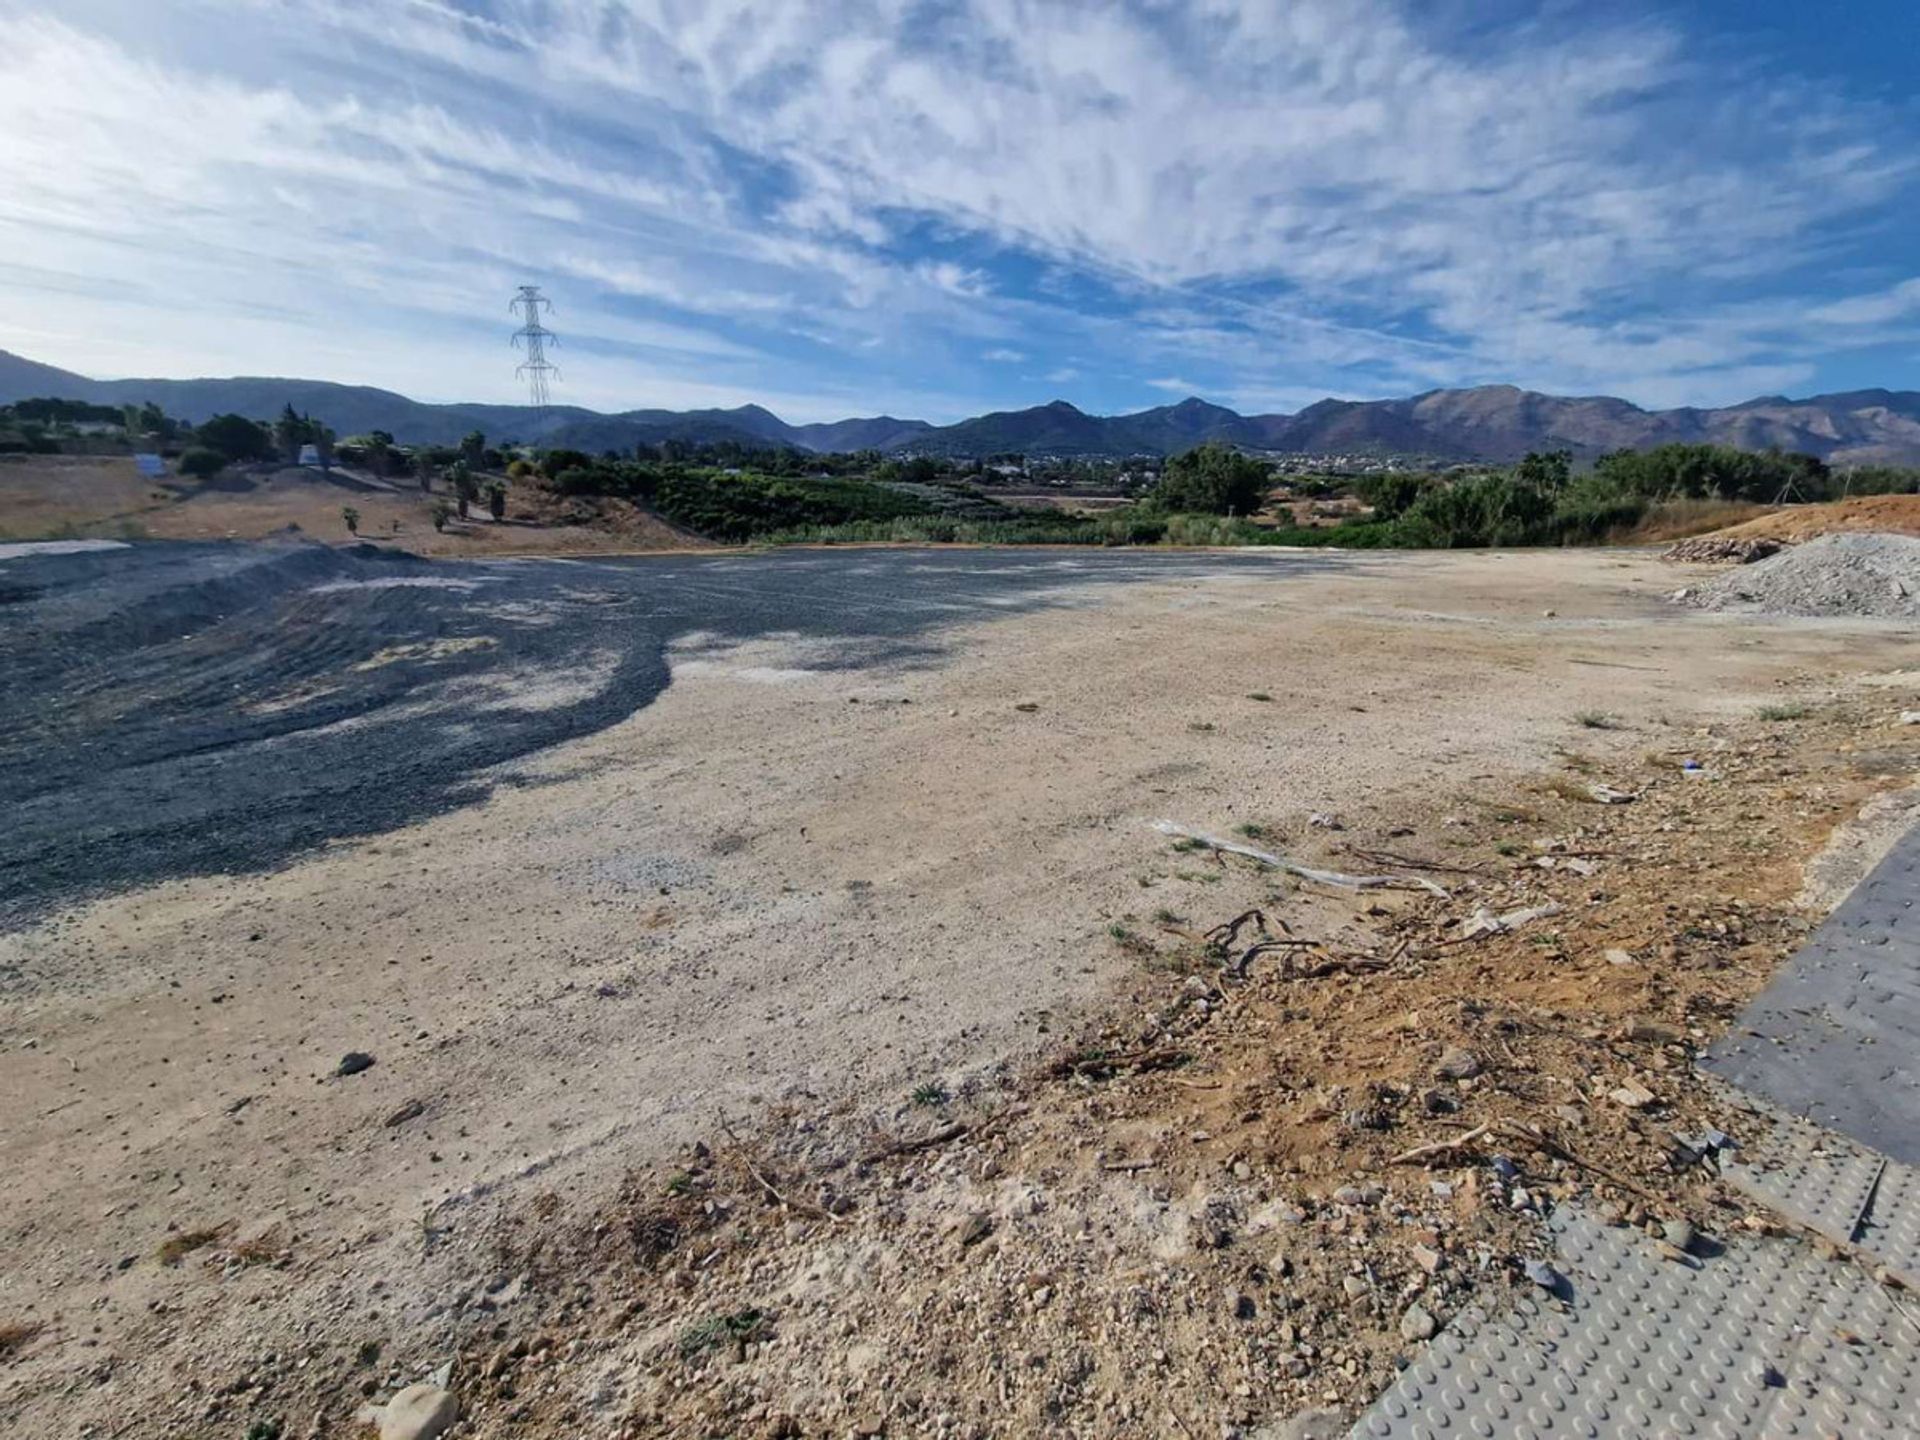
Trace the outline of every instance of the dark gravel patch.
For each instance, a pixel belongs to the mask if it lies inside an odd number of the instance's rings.
[[[946,627],[1058,603],[1059,588],[1240,571],[1277,578],[1330,563],[1320,556],[1034,551],[786,551],[754,556],[434,563],[368,546],[340,550],[313,544],[157,543],[82,554],[26,556],[0,564],[0,808],[0,928],[15,928],[73,900],[193,874],[268,871],[327,841],[388,831],[485,797],[508,762],[621,722],[669,685],[668,645],[696,631],[734,642],[783,634],[834,641],[830,667],[933,665],[945,652]],[[593,683],[559,687],[543,709],[512,704],[516,691],[590,662]]]

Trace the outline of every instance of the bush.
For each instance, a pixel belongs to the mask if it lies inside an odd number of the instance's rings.
[[[1804,500],[1824,499],[1837,492],[1827,465],[1815,456],[1775,451],[1751,452],[1715,445],[1667,444],[1642,452],[1623,451],[1605,455],[1596,462],[1595,476],[1616,489],[1651,500],[1681,497],[1754,500],[1774,504],[1783,494]]]
[[[177,466],[179,473],[199,479],[209,478],[223,469],[227,463],[227,457],[220,452],[203,446],[189,448],[181,457]]]
[[[1249,515],[1264,504],[1272,483],[1269,467],[1224,445],[1210,442],[1166,461],[1161,477],[1150,498],[1167,511]]]
[[[195,437],[201,446],[219,452],[229,463],[270,458],[275,452],[271,432],[265,427],[241,415],[229,413],[215,416],[195,428]]]
[[[1374,510],[1374,518],[1385,521],[1396,518],[1414,505],[1429,488],[1429,482],[1425,476],[1403,473],[1389,473],[1363,477],[1354,485],[1355,493]]]

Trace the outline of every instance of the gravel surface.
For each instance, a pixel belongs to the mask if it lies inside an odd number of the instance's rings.
[[[610,726],[649,704],[669,685],[669,647],[775,637],[812,640],[807,671],[926,664],[942,653],[945,626],[1061,603],[1060,587],[1235,571],[1278,576],[1319,568],[1314,557],[880,551],[441,563],[364,546],[151,543],[109,550],[15,555],[0,565],[0,597],[9,622],[0,633],[0,800],[11,820],[0,836],[0,930],[46,913],[56,903],[186,875],[268,870],[329,840],[385,832],[483,797],[507,777],[490,768]]]
[[[1781,615],[1906,618],[1920,616],[1920,539],[1891,534],[1849,533],[1822,536],[1712,581],[1686,595],[1686,601],[1711,611],[1751,611]]]
[[[0,1368],[0,1433],[120,1436],[353,1435],[359,1407],[454,1367],[464,1435],[603,1435],[655,1404],[675,1420],[638,1433],[762,1434],[715,1385],[766,1385],[768,1410],[916,1435],[924,1419],[866,1409],[898,1377],[961,1392],[975,1434],[1074,1433],[1049,1407],[1072,1400],[1084,1433],[1215,1434],[1226,1413],[1354,1394],[1397,1349],[1413,1303],[1447,1324],[1482,1258],[1411,1169],[1370,1177],[1347,1159],[1460,1132],[1427,1115],[1425,1089],[1603,1114],[1628,1079],[1669,1099],[1654,1059],[1571,1035],[1594,1069],[1589,1102],[1538,1070],[1531,1037],[1620,1012],[1686,1019],[1661,941],[1716,986],[1761,924],[1734,904],[1794,893],[1781,844],[1834,821],[1914,743],[1910,636],[1899,626],[1704,617],[1664,603],[1672,569],[1642,551],[1325,556],[848,550],[581,563],[442,564],[260,547],[134,548],[6,563],[8,679],[0,784],[45,836],[51,805],[103,831],[101,857],[0,875],[47,915],[0,932],[0,1331],[29,1337]],[[1165,817],[1339,870],[1425,857],[1458,900],[1439,920],[1559,903],[1554,918],[1434,949],[1436,991],[1387,972],[1308,978],[1270,958],[1229,1006],[1187,997],[1178,940],[1254,905],[1337,958],[1399,946],[1380,930],[1426,892],[1338,893],[1175,848],[1150,825]],[[1200,1000],[1246,1042],[1243,1065],[1059,1078],[1024,1120],[859,1177],[823,1165],[870,1143],[992,1113],[1025,1068],[1088,1036],[1105,1050],[1194,1043]],[[151,777],[201,785],[205,818],[114,837],[145,819],[118,792]],[[1257,1210],[1284,1196],[1308,1216],[1280,1287]],[[781,1194],[856,1202],[840,1223],[777,1212],[738,1155],[758,1155]],[[830,1233],[843,1249],[753,1249],[727,1217]],[[1801,710],[1872,674],[1860,729],[1842,734]],[[733,1362],[748,1339],[748,1308],[770,1314],[771,1361]],[[1163,1373],[1183,1377],[1174,1415],[1138,1410]],[[638,1345],[641,1373],[560,1365]],[[820,1407],[778,1393],[790,1365],[816,1377]],[[1453,1045],[1484,1067],[1468,1081],[1432,1073]],[[611,1218],[627,1172],[639,1175],[634,1227]],[[1701,851],[1647,853],[1618,826]],[[419,818],[378,835],[362,806]],[[1388,1193],[1356,1210],[1337,1191],[1377,1183]],[[625,1293],[643,1259],[668,1289]],[[112,891],[64,905],[61,882]],[[1765,754],[1728,741],[1764,725]],[[1675,912],[1675,889],[1720,898]],[[1599,781],[1635,802],[1593,805]]]

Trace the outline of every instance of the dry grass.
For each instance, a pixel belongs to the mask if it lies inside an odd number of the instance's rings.
[[[201,1228],[177,1232],[169,1237],[157,1250],[156,1257],[162,1265],[176,1266],[188,1255],[220,1238],[229,1226],[223,1224],[212,1228]]]
[[[0,1322],[0,1360],[9,1360],[26,1347],[44,1329],[44,1323],[39,1321]]]
[[[1775,507],[1740,501],[1680,498],[1662,501],[1650,506],[1640,522],[1623,537],[1628,543],[1645,544],[1666,542],[1717,531],[1773,513]]]

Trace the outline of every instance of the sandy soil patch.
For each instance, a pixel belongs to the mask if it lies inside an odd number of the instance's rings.
[[[0,464],[0,539],[33,539],[54,536],[201,540],[270,538],[295,532],[323,542],[392,544],[421,555],[452,557],[560,554],[606,554],[711,548],[710,543],[624,501],[605,499],[561,500],[533,482],[510,482],[506,520],[492,522],[483,503],[473,506],[471,518],[436,530],[431,519],[434,501],[449,499],[443,483],[429,496],[408,479],[387,483],[339,469],[330,477],[314,469],[231,470],[204,485],[175,475],[159,481],[138,475],[130,457],[32,457]],[[350,506],[359,512],[357,537],[347,531],[342,510]]]
[[[1468,1025],[1476,995],[1605,1024],[1643,1004],[1704,1029],[1781,954],[1800,861],[1833,825],[1912,764],[1882,715],[1903,696],[1856,682],[1900,665],[1909,637],[1889,625],[1745,620],[1665,606],[1671,573],[1644,553],[1341,556],[1309,576],[1222,577],[1104,589],[1077,607],[971,627],[953,663],[885,672],[817,669],[802,646],[690,647],[672,689],[629,722],[541,755],[487,803],[256,877],[183,881],[100,902],[0,941],[0,975],[39,977],[10,998],[0,1030],[0,1204],[13,1263],[0,1280],[0,1322],[42,1325],[0,1373],[9,1424],[143,1436],[280,1418],[291,1433],[344,1434],[361,1402],[458,1354],[522,1345],[475,1398],[474,1434],[526,1419],[538,1433],[705,1433],[718,1416],[846,1429],[905,1372],[935,1387],[983,1355],[998,1309],[950,1311],[944,1360],[892,1309],[845,1310],[900,1273],[899,1245],[985,1256],[949,1232],[977,1208],[1003,1226],[1029,1190],[1127,1175],[1134,1189],[1053,1205],[1093,1306],[1131,1306],[1116,1276],[1183,1314],[1224,1292],[1191,1177],[1241,1165],[1266,1206],[1326,1186],[1327,1124],[1411,1088],[1434,1043]],[[1164,816],[1356,868],[1347,843],[1481,866],[1500,906],[1546,891],[1581,918],[1591,891],[1630,892],[1634,870],[1497,869],[1592,827],[1597,851],[1649,847],[1711,801],[1708,848],[1654,892],[1701,913],[1622,915],[1613,940],[1643,957],[1630,985],[1569,941],[1564,964],[1519,934],[1461,955],[1412,1000],[1344,981],[1302,1007],[1264,966],[1267,1001],[1237,1011],[1285,1082],[1255,1106],[1238,1071],[1188,1098],[1171,1073],[1079,1111],[1085,1153],[1048,1159],[1057,1135],[1006,1128],[1007,1151],[927,1151],[924,1169],[896,1169],[898,1212],[812,1165],[928,1118],[934,1088],[992,1115],[1026,1070],[1114,1024],[1109,1053],[1141,1050],[1142,975],[1184,991],[1162,924],[1198,930],[1250,904],[1346,955],[1436,941],[1443,916],[1396,893],[1377,907],[1172,851],[1148,823]],[[900,1219],[778,1271],[834,1346],[837,1411],[652,1366],[696,1319],[746,1310],[767,1225],[712,1174],[721,1115],[743,1136],[835,1136],[821,1153],[764,1151],[815,1208],[842,1187]],[[1377,1282],[1329,1341],[1346,1359],[1293,1375],[1299,1345],[1271,1314],[1261,1365],[1192,1367],[1181,1357],[1216,1329],[1116,1352],[1212,1378],[1191,1424],[1331,1393],[1344,1404],[1387,1363],[1399,1292]],[[1083,1433],[1122,1433],[1116,1390],[1054,1373],[1122,1321],[1075,1309],[1075,1344],[1004,1345],[952,1421],[893,1409],[897,1433],[1005,1433],[1074,1410]],[[1728,925],[1735,902],[1773,907],[1732,970],[1686,986],[1660,967],[1680,932]],[[1830,730],[1751,733],[1765,701],[1844,707]],[[549,1390],[521,1361],[572,1341],[609,1364]],[[1765,801],[1716,781],[1691,791],[1670,767],[1691,758],[1779,782]],[[991,1305],[1062,1289],[1009,1251]],[[626,1176],[659,1165],[625,1213],[677,1238],[648,1252],[616,1221]],[[1594,779],[1650,795],[1619,814],[1563,794]],[[1170,1180],[1098,1167],[1164,1155],[1194,1145]],[[1379,1229],[1327,1211],[1316,1244]],[[1276,1049],[1279,1025],[1317,1036],[1312,1052]],[[1163,1026],[1176,1045],[1216,1002]],[[761,1341],[745,1319],[708,1349]],[[1321,1119],[1303,1119],[1313,1096],[1346,1091]],[[773,1225],[852,1225],[792,1211]],[[1357,1129],[1369,1156],[1398,1137]],[[712,1228],[718,1251],[679,1243]]]
[[[1833,533],[1877,531],[1920,536],[1920,495],[1861,496],[1839,501],[1786,507],[1714,533],[1735,538],[1759,538],[1798,542]]]

